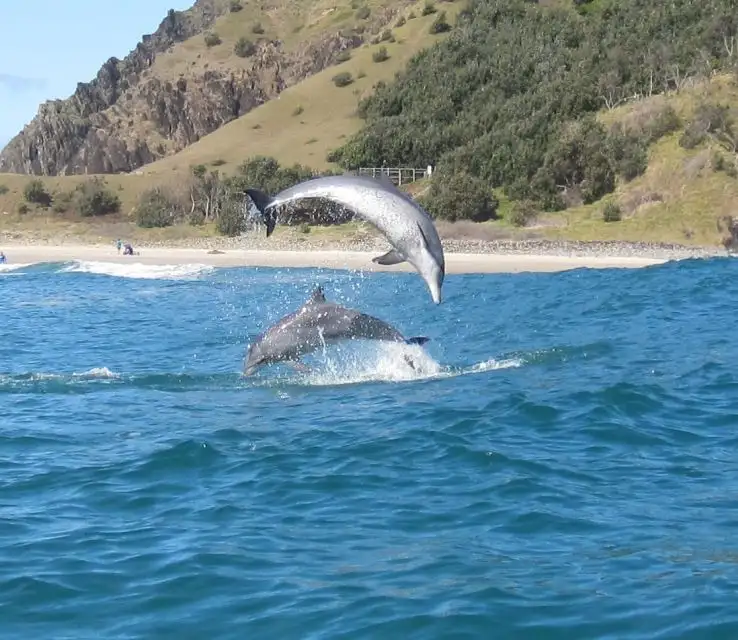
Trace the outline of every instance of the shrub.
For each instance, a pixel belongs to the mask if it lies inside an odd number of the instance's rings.
[[[347,61],[351,59],[351,51],[348,49],[344,49],[337,54],[336,58],[336,62],[338,63],[342,63]]]
[[[23,215],[27,214],[30,210],[28,204],[24,202],[19,202],[16,209],[18,214]]]
[[[161,188],[155,188],[142,193],[135,210],[135,216],[136,222],[140,227],[149,228],[166,227],[174,224],[178,216],[178,208],[173,198]]]
[[[624,133],[621,127],[616,126],[611,130],[608,141],[609,154],[617,171],[627,182],[644,173],[647,167],[647,152],[646,141],[638,136]]]
[[[300,105],[299,105],[293,110],[292,115],[294,117],[298,116],[303,113],[304,110],[302,106]]]
[[[685,130],[679,140],[679,145],[686,149],[694,149],[704,141],[706,137],[706,131],[700,127],[691,123]]]
[[[711,163],[712,167],[715,172],[725,172],[727,176],[734,177],[738,176],[738,170],[735,165],[734,161],[725,158],[723,154],[718,151],[713,151],[711,157]]]
[[[366,6],[362,6],[357,10],[355,15],[357,19],[363,20],[367,19],[370,15],[370,9]]]
[[[388,60],[390,56],[389,55],[385,46],[382,46],[376,51],[372,55],[372,59],[375,63],[379,63]]]
[[[37,179],[34,179],[27,183],[23,191],[24,197],[27,202],[37,204],[43,207],[47,207],[51,205],[52,199],[50,195],[46,190],[42,181]]]
[[[400,16],[397,21],[395,25],[395,27],[399,28],[406,24],[406,19],[404,16]]]
[[[407,20],[411,20],[416,18],[416,15],[414,11],[410,11],[407,17]]]
[[[433,14],[437,12],[435,5],[431,0],[427,0],[421,12],[421,16],[425,16]]]
[[[204,35],[204,40],[207,47],[210,48],[221,44],[222,40],[218,34],[214,32],[209,32]]]
[[[674,109],[669,105],[658,112],[644,128],[650,142],[654,142],[662,137],[679,129],[682,124],[678,115]]]
[[[434,218],[447,220],[451,222],[462,219],[480,222],[496,218],[498,202],[484,181],[464,172],[449,174],[441,170],[434,174],[428,194],[420,200],[422,204]]]
[[[507,216],[508,222],[514,226],[519,227],[523,227],[527,226],[537,218],[537,211],[533,203],[529,200],[523,200],[513,203]]]
[[[309,234],[311,230],[309,223],[305,222],[298,224],[298,229],[300,233],[307,234]]]
[[[616,203],[612,202],[608,202],[604,207],[602,213],[604,222],[619,222],[622,218],[621,209]]]
[[[693,119],[686,128],[679,142],[680,146],[687,149],[695,148],[700,144],[710,135],[716,136],[719,140],[727,134],[732,138],[732,131],[733,123],[729,108],[723,105],[703,103],[696,108]]]
[[[257,21],[252,27],[252,32],[255,34],[259,35],[264,33],[264,29],[261,23]]]
[[[445,11],[441,11],[431,25],[429,31],[432,34],[438,34],[450,31],[452,27],[446,20],[446,15]]]
[[[65,213],[71,208],[74,194],[68,192],[64,192],[54,196],[53,201],[52,210],[56,213]]]
[[[255,52],[256,48],[254,44],[248,39],[244,37],[240,37],[234,45],[234,53],[239,57],[244,58],[252,56]]]
[[[381,34],[379,38],[379,42],[394,42],[395,39],[393,34],[391,30],[389,29],[385,29]]]
[[[332,80],[337,87],[344,87],[349,85],[353,82],[353,78],[351,72],[342,72],[333,76]]]
[[[240,0],[231,0],[230,5],[230,11],[235,13],[241,11],[243,7],[239,1]]]
[[[226,164],[226,161],[223,159],[217,159],[211,162],[211,166],[216,167],[218,167]]]
[[[80,184],[75,188],[74,197],[74,201],[75,207],[81,216],[86,217],[90,217],[106,215],[113,213],[117,213],[120,209],[120,200],[117,194],[108,189],[105,181],[97,177],[95,177],[90,180]]]
[[[221,204],[221,207],[216,222],[216,229],[222,235],[230,237],[235,237],[241,235],[246,229],[246,221],[244,201],[240,198],[236,198],[234,194],[225,197]]]
[[[0,195],[3,195],[8,193],[9,192],[9,188],[4,184],[0,184]]]

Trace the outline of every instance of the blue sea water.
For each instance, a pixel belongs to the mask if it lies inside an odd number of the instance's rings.
[[[727,258],[677,262],[636,270],[580,270],[551,274],[448,275],[442,305],[433,305],[421,279],[414,273],[357,274],[348,271],[79,263],[7,267],[0,280],[0,636],[10,638],[345,639],[414,638],[737,638],[738,632],[738,346],[735,326],[738,307],[738,263]],[[265,369],[252,379],[239,376],[251,337],[304,301],[319,281],[329,298],[393,322],[406,336],[427,335],[432,341],[421,347],[350,345],[315,354],[306,374],[281,365]],[[414,372],[401,356],[409,350],[419,364]]]

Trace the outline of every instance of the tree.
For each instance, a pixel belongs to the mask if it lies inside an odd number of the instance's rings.
[[[23,191],[24,197],[27,202],[39,205],[43,207],[48,207],[51,205],[52,199],[50,195],[46,190],[42,181],[38,179],[34,179],[27,183]]]
[[[234,53],[238,56],[244,58],[252,56],[255,53],[256,49],[255,45],[248,39],[244,37],[240,37],[234,45]]]
[[[433,217],[450,221],[463,220],[469,220],[480,222],[496,218],[498,202],[487,186],[485,182],[466,173],[460,172],[450,174],[440,169],[435,172],[427,196],[421,199],[421,203]]]
[[[118,195],[111,191],[104,180],[98,177],[93,178],[78,185],[75,189],[73,196],[74,205],[81,216],[86,217],[101,216],[119,212],[121,203]]]
[[[155,188],[145,191],[140,197],[135,209],[135,218],[138,225],[145,228],[167,227],[172,225],[177,221],[180,211],[175,199],[169,192],[161,188]]]

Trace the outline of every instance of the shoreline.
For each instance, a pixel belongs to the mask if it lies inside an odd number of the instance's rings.
[[[218,267],[276,267],[344,269],[366,271],[415,271],[408,263],[386,267],[373,263],[371,259],[387,249],[380,248],[371,250],[329,249],[252,249],[248,248],[230,249],[190,248],[166,246],[136,246],[139,255],[127,256],[119,254],[113,244],[2,244],[0,248],[7,255],[8,265],[79,261],[126,264],[165,265],[199,264]],[[607,252],[591,247],[588,253],[575,252],[513,251],[449,251],[450,247],[446,249],[446,274],[483,273],[553,272],[579,268],[635,268],[662,264],[670,260],[726,254],[724,252],[707,253],[668,251],[631,251],[625,255]]]

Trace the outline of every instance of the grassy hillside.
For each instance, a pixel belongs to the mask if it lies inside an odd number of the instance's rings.
[[[0,187],[0,230],[78,232],[105,237],[127,234],[138,239],[202,236],[214,233],[212,225],[133,231],[126,219],[142,191],[158,185],[182,185],[196,164],[231,175],[244,159],[257,155],[274,156],[283,166],[298,163],[318,169],[328,168],[327,153],[342,148],[360,152],[368,164],[381,164],[380,155],[368,153],[367,140],[388,151],[388,163],[425,165],[425,150],[460,140],[467,146],[453,149],[446,164],[482,175],[498,199],[500,219],[479,224],[440,225],[446,234],[458,237],[460,228],[477,237],[537,236],[556,239],[656,241],[717,246],[726,235],[718,219],[733,215],[738,186],[736,156],[710,134],[696,144],[681,144],[705,105],[728,105],[738,121],[738,86],[735,75],[690,72],[688,83],[664,75],[665,93],[641,99],[626,98],[648,74],[639,66],[618,73],[638,71],[640,79],[617,80],[609,70],[598,80],[599,69],[592,67],[571,86],[550,76],[540,85],[526,74],[537,67],[520,68],[512,49],[495,53],[494,63],[510,73],[491,75],[483,58],[503,45],[502,39],[530,38],[543,42],[542,54],[557,52],[560,40],[575,45],[582,32],[595,43],[598,26],[586,22],[613,3],[595,0],[577,15],[568,0],[533,7],[522,4],[508,16],[508,33],[490,36],[481,25],[467,25],[453,43],[430,47],[447,39],[447,33],[431,35],[429,28],[438,13],[422,16],[424,0],[406,8],[403,17],[416,16],[391,30],[394,41],[368,44],[352,51],[350,59],[327,69],[286,90],[279,96],[176,154],[146,166],[133,174],[104,176],[108,185],[122,200],[122,214],[91,223],[70,214],[15,214],[28,177],[1,175]],[[356,20],[356,10],[347,2],[336,7],[318,4],[293,26],[282,18],[274,24],[258,17],[267,35],[285,37],[286,46],[300,46],[290,35],[305,29],[323,29],[327,19],[344,25]],[[180,64],[216,64],[233,46],[206,47],[195,39],[177,46],[156,64],[169,64],[175,76]],[[243,10],[223,17],[216,28],[224,43],[257,18]],[[643,128],[671,108],[677,121],[664,133],[645,140]],[[563,183],[574,194],[561,210],[548,212],[535,198],[557,197]],[[51,191],[68,191],[86,178],[79,176],[43,180]],[[702,33],[696,25],[682,44],[675,44],[674,55],[691,55]],[[563,73],[570,73],[572,60],[588,60],[586,52],[575,48],[561,55]],[[461,2],[437,3],[453,25],[464,6]],[[531,218],[523,227],[512,224],[521,201],[531,208]],[[554,12],[540,16],[535,30],[519,20],[528,11]],[[561,39],[549,39],[541,32],[557,21],[564,30]],[[427,195],[433,185],[425,181],[408,187],[413,194]],[[348,86],[337,87],[332,78],[345,71],[354,79]],[[620,221],[604,222],[606,206],[616,205]],[[489,132],[472,137],[462,127],[488,127],[496,122]],[[355,232],[354,227],[314,231],[313,235]],[[390,58],[376,63],[373,56],[384,45]],[[453,112],[449,100],[460,101],[465,113]],[[621,104],[600,108],[604,96]],[[476,76],[495,83],[486,92]],[[626,145],[626,154],[612,149],[614,143]],[[592,125],[583,125],[582,114],[594,117]],[[387,89],[372,91],[378,81],[387,83]],[[631,171],[622,159],[641,165]],[[493,135],[501,136],[499,144],[490,146]],[[629,46],[641,46],[637,33]],[[638,19],[633,2],[629,19]],[[409,155],[397,154],[404,143]],[[595,179],[604,185],[591,191]],[[391,81],[401,71],[401,83]],[[421,49],[430,53],[413,58]]]
[[[738,84],[733,76],[724,74],[685,90],[636,102],[600,112],[597,117],[606,127],[618,122],[626,124],[667,106],[673,107],[682,122],[680,128],[657,142],[649,149],[647,170],[630,182],[620,180],[614,192],[597,202],[552,213],[542,213],[525,229],[514,227],[504,216],[510,212],[510,202],[501,197],[502,220],[479,224],[478,237],[510,237],[535,235],[549,239],[653,241],[701,245],[718,245],[724,233],[718,226],[719,217],[738,214],[738,179],[723,170],[717,171],[713,165],[716,152],[729,161],[729,155],[715,141],[707,141],[692,149],[682,148],[679,141],[699,105],[707,103],[733,104],[738,110]],[[0,175],[0,185],[8,186],[10,190],[0,196],[0,231],[33,232],[45,235],[81,234],[91,238],[109,239],[121,235],[141,240],[160,240],[207,236],[215,233],[212,226],[193,227],[187,226],[155,230],[133,229],[126,216],[114,216],[95,222],[82,222],[75,215],[35,214],[20,216],[14,213],[18,203],[22,201],[22,188],[31,178],[14,175]],[[124,213],[131,210],[140,191],[157,182],[172,178],[187,170],[188,164],[183,162],[181,169],[170,167],[141,175],[104,176],[107,183],[121,197]],[[83,175],[43,179],[51,191],[65,191],[85,180]],[[603,221],[603,208],[609,201],[618,204],[622,213],[622,221],[608,222]],[[413,195],[427,189],[427,181],[420,181],[407,187]],[[258,108],[265,119],[269,105]],[[447,235],[456,235],[451,226],[445,225]],[[472,225],[468,222],[464,227],[467,233]],[[270,147],[263,147],[259,151],[268,152]],[[352,227],[343,232],[354,232]]]
[[[390,82],[415,54],[444,38],[445,34],[432,35],[428,30],[436,15],[421,16],[423,1],[409,7],[402,13],[403,17],[413,14],[418,16],[391,30],[395,41],[364,45],[352,51],[351,59],[331,67],[282,92],[277,100],[272,100],[225,126],[175,155],[147,165],[140,170],[145,175],[163,175],[188,169],[191,165],[218,163],[226,171],[233,170],[246,156],[269,155],[286,165],[298,163],[320,169],[330,167],[325,155],[362,127],[363,121],[355,114],[359,100],[371,93],[378,81]],[[344,72],[352,74],[353,82],[345,87],[337,87],[332,80],[335,75]],[[451,22],[463,6],[461,2],[442,4]],[[390,57],[377,63],[372,58],[383,46]]]
[[[330,67],[283,91],[277,99],[269,101],[176,154],[127,174],[101,176],[121,200],[122,216],[108,216],[105,221],[80,220],[73,215],[47,215],[43,212],[19,217],[16,212],[23,199],[23,189],[35,176],[0,174],[0,229],[39,227],[51,232],[55,220],[70,230],[77,221],[82,231],[91,225],[106,226],[124,224],[142,192],[157,186],[181,185],[189,176],[193,165],[204,164],[229,174],[247,157],[261,154],[275,157],[284,165],[299,163],[319,169],[329,166],[325,155],[360,127],[363,121],[355,115],[358,103],[380,81],[389,82],[417,52],[445,38],[447,34],[429,34],[429,27],[436,15],[422,16],[423,1],[408,4],[393,23],[405,23],[391,29],[394,41],[367,44],[352,50],[350,59]],[[378,12],[387,2],[320,1],[309,3],[275,3],[268,12],[258,11],[254,3],[244,3],[243,9],[220,18],[213,29],[223,39],[220,46],[208,48],[200,35],[175,46],[169,52],[158,57],[150,72],[164,79],[174,79],[186,66],[229,64],[233,62],[233,40],[250,31],[255,23],[264,27],[263,37],[284,38],[284,47],[299,47],[306,31],[348,28],[361,22],[353,5],[370,8],[370,12]],[[70,191],[91,176],[40,177],[50,194],[58,194]],[[353,83],[343,87],[336,86],[331,78],[342,72],[352,73]],[[451,23],[462,7],[461,3],[441,3]],[[372,57],[383,46],[390,57],[376,63]],[[199,228],[191,231],[198,236],[207,231]],[[142,231],[144,235],[164,232]]]
[[[626,125],[671,106],[682,121],[682,127],[650,146],[646,172],[629,182],[620,179],[614,192],[594,204],[572,208],[560,213],[544,214],[539,219],[547,237],[589,240],[663,241],[687,244],[712,245],[720,242],[725,232],[718,225],[718,220],[724,216],[738,216],[738,177],[729,167],[735,167],[736,157],[714,139],[708,139],[690,150],[681,146],[679,141],[701,105],[710,104],[729,105],[738,113],[738,82],[733,75],[723,74],[676,93],[653,97],[599,113],[598,120],[609,126],[616,122]],[[622,221],[604,222],[603,211],[607,203],[614,203],[621,209]]]
[[[157,56],[152,66],[144,72],[144,78],[155,77],[163,83],[175,83],[181,78],[198,77],[210,70],[230,73],[249,72],[254,65],[254,55],[238,56],[235,50],[236,43],[243,37],[253,44],[279,42],[278,49],[282,54],[292,54],[294,59],[306,58],[320,51],[320,41],[339,32],[349,33],[355,29],[371,29],[384,21],[383,15],[389,9],[407,4],[409,0],[398,2],[394,0],[272,0],[260,2],[232,0],[240,9],[227,11],[206,32],[174,45],[166,52]],[[157,134],[151,121],[137,112],[135,100],[128,105],[124,102],[111,108],[104,114],[121,129],[147,140],[151,148],[171,149],[173,142]],[[265,60],[257,59],[256,72],[267,85],[272,81],[274,72],[267,60],[273,53],[265,53]],[[231,6],[231,0],[221,0],[220,4]],[[359,12],[359,8],[367,8],[368,16]]]

